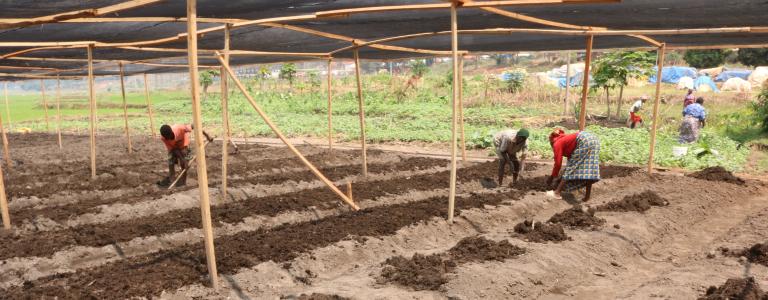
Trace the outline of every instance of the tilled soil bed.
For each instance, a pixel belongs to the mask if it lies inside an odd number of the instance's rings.
[[[591,229],[596,229],[603,225],[606,221],[602,218],[596,217],[594,209],[583,210],[581,206],[576,206],[556,214],[551,217],[547,222],[560,224],[574,228]]]
[[[596,211],[611,211],[624,212],[631,211],[644,212],[648,210],[653,206],[664,206],[669,205],[669,201],[661,197],[653,191],[646,191],[641,193],[626,196],[621,200],[607,203],[596,207]]]
[[[768,296],[755,281],[753,277],[747,278],[732,278],[727,280],[722,286],[718,287],[712,286],[707,290],[705,295],[699,298],[699,300],[764,300],[768,299]]]
[[[716,167],[710,167],[697,172],[692,173],[687,175],[687,176],[695,178],[700,179],[711,181],[719,181],[731,183],[740,185],[744,185],[746,182],[742,179],[733,175],[730,171],[728,171],[722,167],[718,166]]]
[[[540,243],[565,241],[570,239],[565,233],[563,225],[559,224],[536,222],[526,220],[515,225],[514,230],[515,235],[527,241],[532,242]]]

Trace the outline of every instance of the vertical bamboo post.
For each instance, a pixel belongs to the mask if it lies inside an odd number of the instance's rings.
[[[91,178],[96,179],[96,143],[95,139],[96,131],[96,110],[95,89],[94,80],[93,57],[93,51],[94,45],[90,44],[87,48],[88,66],[88,75],[89,97],[90,119],[90,158]]]
[[[589,87],[589,77],[591,58],[594,36],[590,34],[587,38],[586,53],[584,73],[583,80],[582,95],[579,116],[579,130],[584,130],[586,123],[586,106]]]
[[[123,108],[124,112],[124,127],[126,136],[128,152],[129,154],[132,153],[132,145],[128,120],[127,103],[125,88],[124,79],[124,65],[121,63],[119,63],[119,71],[121,91]]]
[[[220,193],[221,195],[221,201],[224,202],[227,198],[228,170],[227,171],[228,163],[228,147],[231,137],[229,127],[228,104],[228,77],[225,70],[223,66],[220,69],[221,98],[222,114],[222,130],[223,134],[222,147],[222,164],[221,187]],[[230,35],[231,24],[226,24],[224,30],[224,58],[228,64],[229,63]]]
[[[458,44],[457,21],[457,2],[453,0],[450,11],[451,17],[451,42],[452,52],[453,74],[452,103],[451,143],[450,185],[449,194],[448,219],[448,223],[453,223],[453,218],[455,205],[457,162],[457,152],[457,109],[459,98],[459,65]]]
[[[40,80],[41,88],[41,93],[44,109],[44,115],[46,127],[46,132],[50,131],[49,130],[49,123],[48,110],[47,99],[45,93],[45,87],[44,80],[42,79]]]
[[[59,76],[57,73],[57,82],[56,99],[56,103],[57,125],[57,132],[59,148],[63,149],[62,139],[61,128],[61,115],[60,108],[61,92],[61,88]]]
[[[7,166],[9,170],[13,168],[12,167],[9,148],[8,141],[5,128],[2,123],[2,118],[0,118],[0,131],[2,134],[3,152],[3,156]],[[1,168],[0,172],[2,172]]]
[[[232,79],[233,82],[260,116],[275,134],[288,148],[292,152],[300,159],[305,166],[309,168],[311,172],[327,185],[330,189],[354,210],[359,210],[359,207],[340,190],[334,183],[329,180],[289,142],[279,129],[269,118],[248,92],[244,85],[237,79],[235,74],[229,66],[223,59],[222,55],[216,51],[216,55],[220,62],[225,68],[228,74]]]
[[[666,48],[665,43],[662,43],[658,50],[657,55],[657,77],[654,107],[653,108],[653,122],[651,131],[651,135],[649,157],[647,170],[650,175],[653,171],[654,163],[654,156],[656,141],[656,136],[658,125],[659,118],[658,113],[660,102],[660,94],[662,73],[664,57]]]
[[[461,151],[462,161],[466,162],[467,158],[466,153],[465,132],[464,123],[463,100],[463,75],[464,55],[460,56],[458,72],[459,83],[458,86],[458,109],[459,121],[461,146]]]
[[[332,152],[333,148],[333,141],[332,118],[332,59],[329,58],[327,68],[327,84],[328,118],[328,136],[329,152]]]
[[[567,117],[569,109],[570,91],[570,84],[571,62],[571,54],[569,50],[566,55],[567,55],[566,77],[565,82],[566,82],[565,93],[564,106],[564,110],[563,115]]]
[[[196,0],[186,0],[187,5],[188,55],[193,119],[196,151],[198,159],[197,168],[198,182],[205,249],[208,269],[212,287],[215,291],[219,288],[214,245],[214,238],[212,228],[207,175],[207,167],[204,142],[200,103],[197,40],[197,19]]]
[[[151,101],[149,93],[149,87],[148,78],[146,73],[143,74],[144,79],[145,95],[146,102],[149,119],[151,136],[154,138],[156,135],[153,119],[153,114]]]
[[[10,130],[12,129],[12,125],[10,115],[9,101],[8,94],[8,83],[6,82],[4,82],[4,87],[5,105],[6,113],[8,125],[8,129]]]
[[[357,82],[357,94],[359,110],[359,116],[361,135],[362,159],[362,164],[363,176],[367,176],[367,158],[366,139],[365,120],[364,101],[362,91],[362,83],[360,67],[359,52],[358,48],[355,48],[354,51],[355,67],[355,71]]]
[[[3,172],[1,164],[0,167],[0,215],[2,215],[3,227],[5,229],[10,229],[11,227],[7,198],[5,189]]]

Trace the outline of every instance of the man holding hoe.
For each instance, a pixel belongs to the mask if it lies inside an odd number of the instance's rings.
[[[187,172],[184,171],[189,167],[189,162],[194,156],[192,149],[189,148],[190,139],[189,134],[193,129],[193,125],[182,124],[166,125],[160,126],[161,140],[166,146],[168,153],[169,176],[156,184],[162,187],[167,187],[171,185],[175,179],[175,165],[179,164],[182,174],[181,178],[177,182],[176,186],[184,186],[186,183]],[[209,143],[214,140],[204,131],[201,131]]]
[[[504,130],[494,135],[494,143],[499,161],[498,181],[499,185],[502,185],[504,176],[505,176],[504,171],[506,164],[510,164],[510,169],[513,176],[513,183],[516,183],[518,179],[520,171],[524,168],[524,164],[526,156],[526,151],[528,147],[529,130],[523,128],[519,130]],[[519,161],[517,155],[520,151],[520,158]]]

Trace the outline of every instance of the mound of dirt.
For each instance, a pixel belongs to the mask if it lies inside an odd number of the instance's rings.
[[[550,218],[548,222],[560,224],[575,228],[588,228],[595,229],[606,223],[605,219],[599,218],[594,215],[595,211],[594,209],[590,209],[585,212],[580,206],[576,206],[554,215]]]
[[[391,257],[384,262],[385,266],[382,270],[382,278],[387,282],[393,282],[397,284],[410,287],[416,290],[436,290],[442,285],[448,281],[446,274],[453,271],[456,267],[456,263],[440,254],[436,254],[425,256],[417,253],[410,259],[401,256]]]
[[[602,179],[607,179],[611,178],[624,177],[628,176],[632,173],[640,169],[636,167],[620,166],[615,166],[612,165],[608,166],[600,166],[600,175]]]
[[[669,201],[661,197],[653,191],[647,191],[640,193],[626,196],[621,200],[612,202],[596,207],[596,210],[601,211],[621,211],[619,212],[633,211],[644,212],[648,210],[653,206],[665,206],[669,204]]]
[[[727,280],[722,286],[718,287],[712,286],[707,290],[705,295],[699,298],[699,300],[726,300],[730,299],[749,300],[763,300],[768,299],[768,295],[766,295],[755,281],[753,277],[747,278],[732,278]]]
[[[759,243],[745,249],[737,251],[731,251],[727,249],[723,249],[723,254],[730,256],[736,257],[740,257],[742,256],[746,257],[749,262],[756,263],[768,266],[768,242],[764,243]]]
[[[731,183],[733,184],[744,185],[745,181],[742,179],[733,175],[732,173],[724,169],[723,167],[718,166],[716,167],[710,167],[697,172],[692,173],[687,175],[687,176],[695,178],[700,179],[711,181],[719,181]]]
[[[458,244],[446,252],[429,255],[415,254],[411,259],[401,256],[391,257],[385,261],[381,276],[383,282],[392,282],[418,290],[436,290],[448,281],[447,274],[453,272],[458,265],[468,262],[475,262],[492,260],[501,261],[512,258],[524,253],[525,249],[512,245],[506,240],[498,242],[487,239],[483,237],[476,236],[462,239]]]
[[[537,222],[534,223],[531,221],[526,220],[514,226],[514,231],[524,239],[530,242],[544,243],[549,241],[556,242],[564,241],[570,239],[565,233],[562,225]]]
[[[510,185],[511,188],[514,188],[524,192],[533,191],[537,191],[542,192],[547,191],[552,189],[546,184],[548,177],[546,176],[540,176],[536,177],[525,177],[521,178],[515,183]]]
[[[347,300],[351,298],[342,297],[337,295],[331,295],[316,293],[306,295],[308,294],[302,294],[298,297],[284,297],[281,299],[287,299],[308,300]]]
[[[520,255],[525,253],[525,249],[512,245],[506,239],[499,242],[494,241],[481,237],[477,236],[462,239],[458,244],[449,251],[451,258],[459,263],[463,262],[474,261],[489,261],[491,260],[500,261]]]

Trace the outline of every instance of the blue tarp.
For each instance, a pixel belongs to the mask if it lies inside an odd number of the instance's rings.
[[[728,71],[724,71],[718,75],[715,79],[715,81],[720,82],[727,81],[728,79],[737,77],[746,80],[748,80],[749,75],[753,72],[750,70],[726,70]]]
[[[572,76],[568,81],[571,87],[581,85],[583,82],[583,72],[578,72]],[[557,77],[558,85],[561,89],[566,87],[566,77],[564,76],[562,77]],[[591,80],[591,75],[590,77],[590,82]]]
[[[709,76],[704,75],[697,78],[694,82],[694,88],[699,91],[699,86],[704,85],[708,85],[711,89],[711,90],[715,92],[719,92],[719,90],[716,85]]]
[[[662,82],[675,84],[679,82],[680,78],[687,76],[692,78],[696,78],[697,74],[695,68],[688,67],[668,66],[662,68]],[[649,79],[649,83],[656,83],[656,79],[657,67],[654,67],[652,73],[653,75]]]

